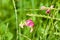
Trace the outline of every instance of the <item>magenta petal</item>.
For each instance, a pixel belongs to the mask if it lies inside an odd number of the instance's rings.
[[[34,25],[34,23],[31,19],[26,21],[26,26],[33,27]]]

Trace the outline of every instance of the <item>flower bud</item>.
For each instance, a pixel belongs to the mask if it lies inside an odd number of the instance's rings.
[[[53,9],[54,7],[54,5],[51,5],[50,8]]]
[[[44,10],[47,8],[45,6],[40,6],[42,7],[39,9]]]
[[[47,11],[46,9],[46,13],[49,14],[50,12],[49,8]]]

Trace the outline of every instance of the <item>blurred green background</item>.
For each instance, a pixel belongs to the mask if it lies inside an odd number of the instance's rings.
[[[0,40],[60,40],[60,0],[0,0]],[[30,28],[25,26],[22,30],[22,27],[21,29],[19,25],[21,21],[26,20],[31,18],[33,20],[35,25],[34,24],[34,29],[32,33],[30,33]],[[54,8],[56,9],[52,10],[51,10],[50,14],[46,14],[46,10],[40,10],[41,5],[42,6],[51,7],[49,6],[54,5]],[[29,15],[27,15],[28,13]],[[33,15],[31,15],[32,13]],[[29,16],[30,14],[31,16]],[[36,10],[37,9],[39,10]],[[34,16],[35,15],[37,16]]]

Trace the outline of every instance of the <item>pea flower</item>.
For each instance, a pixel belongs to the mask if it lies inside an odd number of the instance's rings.
[[[33,31],[34,23],[31,19],[26,20],[23,24],[22,21],[19,25],[22,29],[25,25],[26,26],[31,28],[30,32],[32,32]]]
[[[33,27],[34,27],[34,22],[30,19],[28,20],[26,20],[26,26]]]
[[[54,10],[54,5],[49,6],[51,7],[40,6],[42,7],[39,9],[44,10],[46,10],[46,12],[48,15],[53,8]]]
[[[26,21],[25,25],[31,28],[30,32],[32,32],[33,31],[34,23],[31,19],[30,19],[26,20]]]
[[[46,12],[48,15],[50,13],[50,9],[47,9]]]

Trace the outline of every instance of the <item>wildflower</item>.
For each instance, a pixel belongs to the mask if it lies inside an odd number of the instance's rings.
[[[54,7],[54,5],[51,5],[50,8],[53,9]]]
[[[29,27],[30,27],[30,32],[33,32],[34,23],[30,18],[28,21],[27,19],[25,25]]]
[[[42,7],[39,9],[44,10],[47,8],[45,6],[40,6]]]
[[[53,7],[55,6],[53,5],[49,6],[51,7],[40,6],[42,7],[39,9],[44,10],[46,10],[46,13],[49,14],[51,9],[54,9]]]
[[[50,9],[47,9],[46,12],[48,15],[50,13]]]
[[[27,19],[25,25],[30,27],[34,27],[34,23],[30,18],[28,21]]]
[[[20,23],[19,25],[22,29],[25,25],[26,26],[30,27],[30,32],[32,32],[33,31],[34,23],[31,19],[29,19],[25,21]]]

